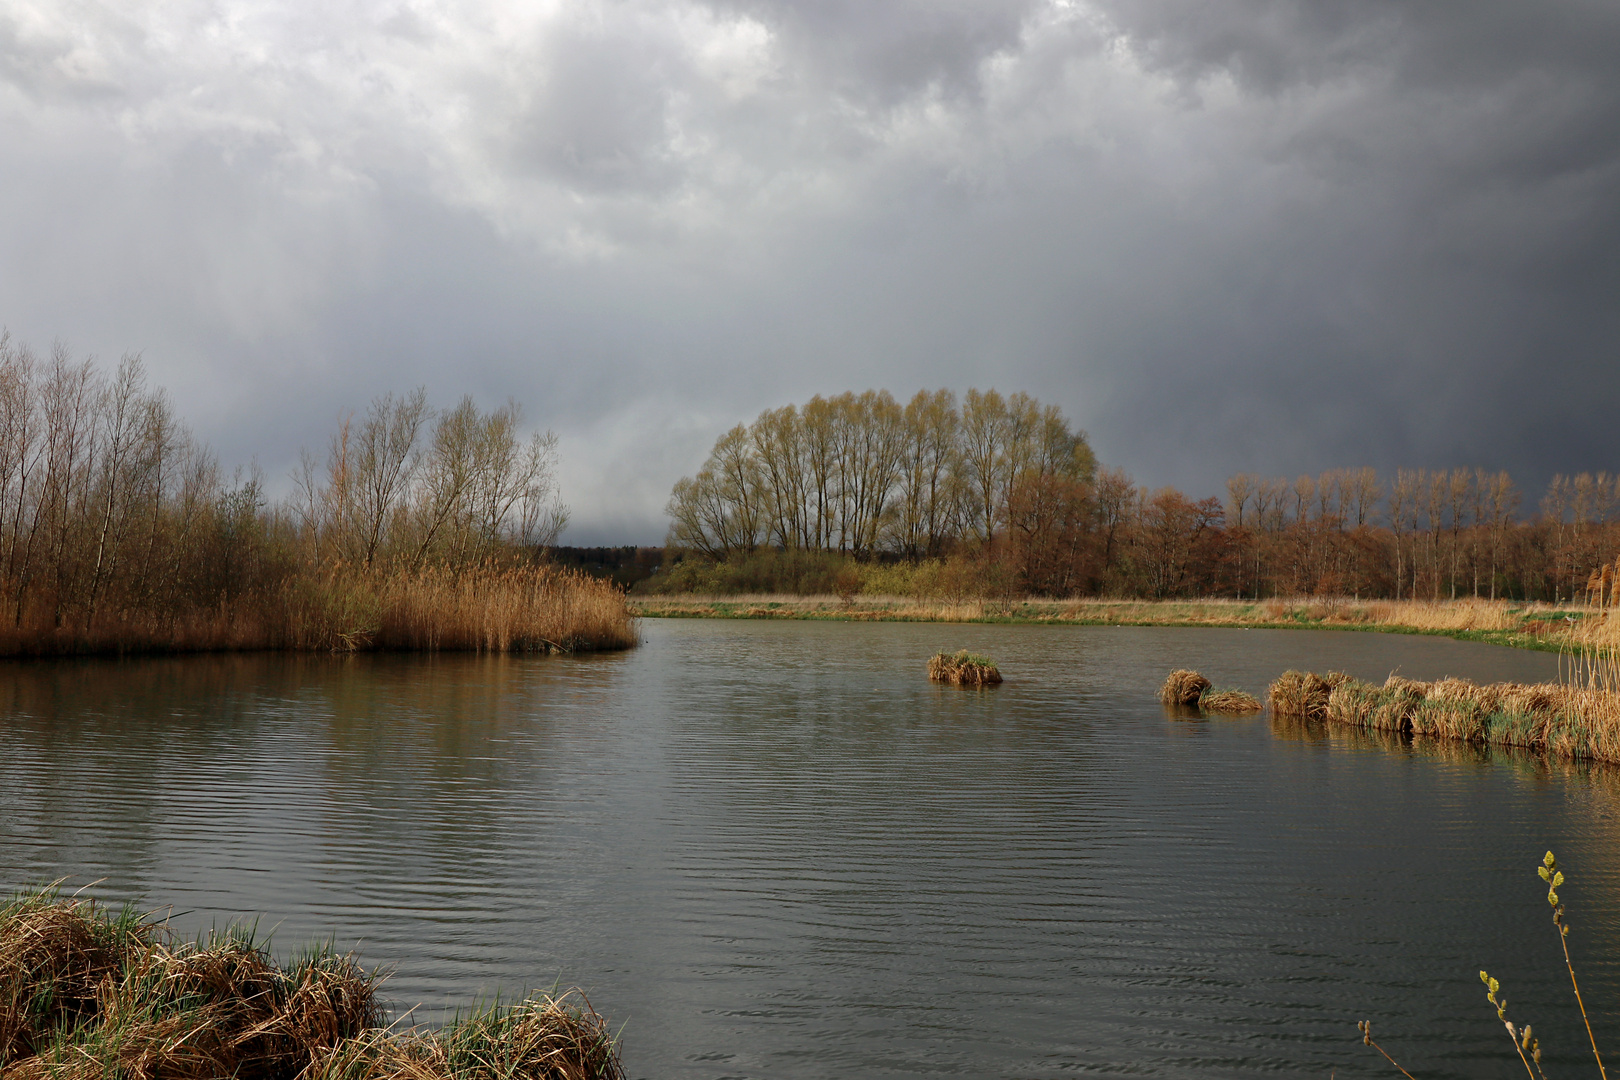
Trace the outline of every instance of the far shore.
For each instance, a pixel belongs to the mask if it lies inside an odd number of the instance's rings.
[[[931,622],[999,624],[1357,630],[1437,636],[1552,652],[1580,648],[1577,631],[1607,618],[1605,610],[1583,606],[1478,599],[1398,601],[1344,598],[1159,600],[1057,599],[1039,598],[932,600],[891,596],[798,596],[765,594],[712,596],[690,595],[630,596],[631,612],[642,618],[785,619],[864,622]]]

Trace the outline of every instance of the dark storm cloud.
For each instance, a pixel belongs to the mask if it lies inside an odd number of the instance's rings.
[[[40,344],[57,337],[109,357],[136,348],[227,462],[255,456],[275,475],[372,394],[425,382],[436,399],[524,400],[531,420],[561,432],[575,541],[657,540],[669,482],[696,467],[716,433],[768,406],[864,386],[1028,389],[1089,427],[1100,453],[1145,480],[1214,492],[1229,471],[1295,472],[1357,463],[1510,468],[1533,486],[1554,470],[1620,469],[1620,437],[1610,417],[1620,378],[1620,9],[1604,4],[1056,0],[607,2],[338,5],[316,17],[268,4],[232,3],[103,7],[19,2],[0,14],[0,321]]]
[[[1242,326],[1225,326],[1212,314],[1188,320],[1144,367],[1217,403],[1235,427],[1262,425],[1264,437],[1241,436],[1255,461],[1281,470],[1283,454],[1259,446],[1275,440],[1305,468],[1347,459],[1509,467],[1537,483],[1553,470],[1615,467],[1620,449],[1600,403],[1620,389],[1616,366],[1620,164],[1620,11],[1606,5],[1171,4],[1111,7],[1111,16],[1146,62],[1189,86],[1228,76],[1248,95],[1275,102],[1337,86],[1342,100],[1268,146],[1261,161],[1292,163],[1304,172],[1280,193],[1274,227],[1247,232],[1227,257],[1227,285],[1201,290],[1221,310],[1246,310],[1226,289],[1260,289]],[[1168,439],[1156,469],[1187,475],[1174,462],[1201,440],[1196,430]],[[1265,288],[1268,261],[1293,280]]]

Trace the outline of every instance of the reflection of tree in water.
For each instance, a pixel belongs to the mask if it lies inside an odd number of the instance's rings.
[[[600,888],[602,856],[615,762],[608,729],[622,722],[605,698],[624,657],[392,656],[239,655],[11,665],[0,670],[0,741],[0,817],[7,843],[0,847],[0,886],[19,887],[67,876],[75,886],[101,876],[96,894],[174,906],[188,930],[253,912],[277,930],[277,948],[296,948],[312,936],[334,936],[343,948],[362,940],[368,963],[412,963],[415,971],[391,984],[415,1001],[424,1000],[423,974],[462,988],[483,986],[518,941],[536,949],[537,926],[554,906],[577,907]],[[498,976],[507,991],[551,983],[564,963],[551,952],[540,966],[518,978]]]
[[[8,840],[3,868],[8,884],[21,886],[65,876],[76,884],[106,878],[94,891],[123,899],[161,878],[166,849],[205,816],[210,831],[234,830],[239,801],[231,792],[250,765],[260,728],[255,702],[274,689],[266,684],[267,672],[262,658],[236,655],[173,659],[10,662],[0,667],[0,729],[7,752],[0,759],[0,813]]]
[[[1381,729],[1363,728],[1292,717],[1273,716],[1270,721],[1276,738],[1306,742],[1329,742],[1356,749],[1375,749],[1400,752],[1454,764],[1493,764],[1510,766],[1518,773],[1548,780],[1558,779],[1579,781],[1610,799],[1620,799],[1620,765],[1551,756],[1525,747],[1477,743]]]
[[[1444,766],[1456,777],[1487,770],[1511,777],[1516,786],[1527,791],[1553,794],[1567,822],[1563,827],[1583,840],[1580,873],[1588,890],[1599,890],[1599,881],[1620,882],[1620,766],[1547,755],[1526,748],[1473,743],[1402,732],[1360,728],[1305,719],[1272,716],[1272,735],[1281,740],[1325,744],[1352,750],[1391,753]],[[1585,949],[1595,957],[1620,956],[1620,920],[1592,920],[1583,928],[1589,937]],[[1535,892],[1534,868],[1526,864],[1524,886],[1529,896]],[[1614,899],[1588,893],[1587,903]],[[1423,820],[1412,821],[1412,830],[1425,829]],[[1549,846],[1555,841],[1550,836],[1535,842]]]
[[[550,804],[573,795],[579,778],[599,777],[610,763],[607,736],[614,721],[606,700],[617,665],[612,657],[545,658],[495,656],[363,657],[333,667],[324,679],[301,687],[300,704],[322,719],[320,773],[330,812],[323,821],[334,851],[386,853],[387,862],[417,882],[441,872],[461,881],[482,860],[502,860],[514,844],[534,851],[547,844],[560,816],[545,812]]]

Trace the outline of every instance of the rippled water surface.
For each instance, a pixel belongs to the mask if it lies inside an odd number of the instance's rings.
[[[1203,721],[1168,717],[1154,697],[1165,671],[1183,665],[1256,692],[1285,667],[1493,679],[1551,678],[1555,657],[1427,638],[1328,632],[647,621],[643,647],[629,654],[563,658],[222,657],[0,666],[0,887],[64,879],[108,897],[140,896],[188,931],[255,915],[282,952],[323,937],[396,969],[387,994],[429,1021],[476,996],[579,984],[622,1031],[631,1074],[649,1077],[1055,1076],[1090,1071],[1170,1076],[1388,1074],[1354,1032],[1362,1017],[1401,1059],[1433,1076],[1512,1076],[1519,1067],[1475,974],[1488,966],[1549,1049],[1549,1071],[1573,1072],[1584,1042],[1534,863],[1549,845],[1571,869],[1571,940],[1601,1037],[1620,1051],[1620,866],[1614,775],[1498,752],[1374,739],[1257,718]],[[922,673],[931,652],[963,646],[998,657],[1008,682],[987,692],[933,686]]]

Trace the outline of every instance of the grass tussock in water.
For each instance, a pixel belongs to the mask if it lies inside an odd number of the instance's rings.
[[[438,1031],[385,1029],[376,973],[363,971],[351,957],[316,948],[281,967],[247,931],[231,930],[187,943],[128,907],[115,911],[47,889],[0,903],[0,1074],[8,1080],[328,1080],[618,1080],[623,1075],[607,1025],[582,998],[539,996],[510,1007],[480,1009]]]
[[[1199,697],[1198,706],[1203,712],[1230,715],[1245,715],[1259,712],[1262,708],[1260,701],[1252,695],[1240,689],[1210,687]]]
[[[1289,670],[1271,685],[1267,696],[1276,715],[1324,721],[1360,728],[1456,740],[1470,743],[1520,747],[1565,757],[1620,763],[1620,692],[1597,686],[1503,683],[1480,685],[1452,677],[1427,683],[1391,675],[1382,685],[1357,680],[1335,671],[1327,676]]]
[[[1210,680],[1195,671],[1188,669],[1178,669],[1171,672],[1161,686],[1160,699],[1164,705],[1195,707],[1203,693],[1212,686]]]
[[[1203,712],[1233,715],[1243,715],[1259,711],[1262,707],[1259,700],[1242,690],[1214,687],[1209,679],[1197,672],[1189,669],[1177,669],[1167,676],[1160,690],[1160,700],[1164,705],[1178,708],[1197,709]]]
[[[996,663],[989,658],[961,650],[954,654],[940,653],[931,658],[928,665],[929,678],[934,681],[963,686],[982,686],[1000,684],[1003,680]]]

